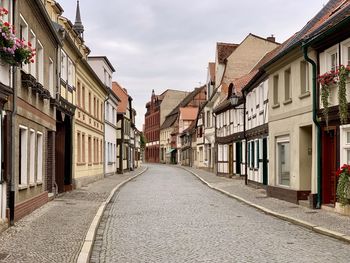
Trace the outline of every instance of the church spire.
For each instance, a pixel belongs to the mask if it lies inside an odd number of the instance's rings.
[[[81,17],[80,10],[79,0],[77,0],[76,16],[75,21],[73,28],[79,35],[82,39],[84,36],[84,27],[82,23]]]

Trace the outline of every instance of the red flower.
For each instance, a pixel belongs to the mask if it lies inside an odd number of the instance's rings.
[[[5,27],[9,27],[11,25],[7,22],[5,22],[4,25]]]

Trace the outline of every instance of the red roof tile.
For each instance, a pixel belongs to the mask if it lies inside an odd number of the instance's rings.
[[[196,120],[198,112],[198,107],[182,107],[184,108],[180,108],[180,118],[183,120]]]
[[[217,50],[218,62],[220,63],[224,63],[225,61],[232,53],[238,46],[238,44],[227,43],[223,43],[219,42],[217,44]]]
[[[129,100],[129,96],[126,89],[121,87],[118,82],[113,82],[112,85],[112,89],[115,94],[119,97],[120,101],[119,105],[118,103],[117,112],[120,113],[126,113],[126,112],[128,105]]]

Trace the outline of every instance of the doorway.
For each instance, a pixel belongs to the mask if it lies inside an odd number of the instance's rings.
[[[228,153],[229,159],[229,174],[230,176],[233,175],[233,146],[231,143],[229,146],[229,155]]]
[[[241,170],[242,154],[242,142],[236,142],[236,173],[237,175],[241,175]]]
[[[263,160],[262,158],[263,166],[263,185],[268,185],[268,149],[267,138],[263,138],[263,142],[262,140],[263,146]]]
[[[322,161],[323,159],[322,166],[322,204],[329,204],[334,205],[336,201],[336,181],[337,159],[336,149],[337,147],[337,132],[336,127],[328,127],[328,129],[324,128],[322,132]]]

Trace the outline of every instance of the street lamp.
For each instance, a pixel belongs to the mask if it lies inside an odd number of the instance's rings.
[[[243,134],[245,142],[245,185],[249,184],[248,183],[248,177],[247,173],[248,169],[247,170],[248,162],[247,164],[248,154],[247,147],[248,141],[247,143],[246,128],[246,118],[245,113],[246,115],[246,100],[244,92],[243,95],[243,108],[241,108],[237,107],[239,103],[239,96],[237,96],[235,92],[233,92],[230,98],[230,102],[231,106],[233,106],[234,109],[242,109],[243,111]]]

